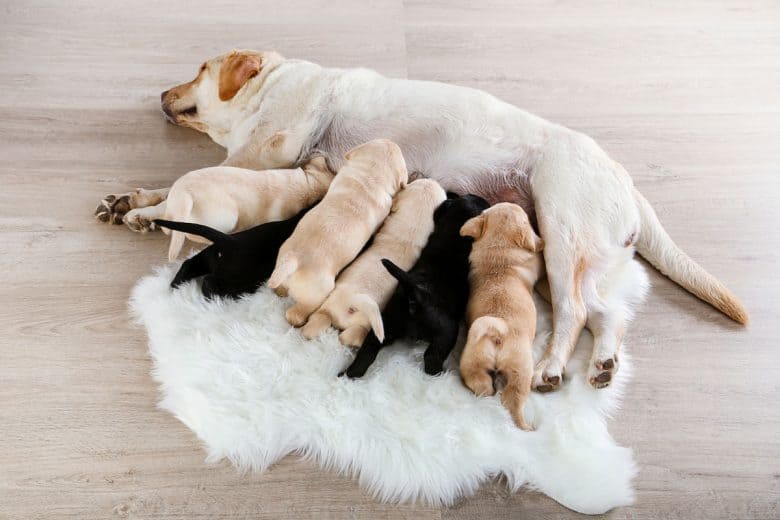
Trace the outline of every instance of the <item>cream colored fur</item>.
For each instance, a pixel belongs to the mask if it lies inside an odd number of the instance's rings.
[[[291,218],[303,209],[314,204],[324,196],[333,177],[333,173],[328,169],[324,158],[316,157],[302,168],[271,170],[261,172],[228,166],[211,167],[190,172],[178,179],[169,192],[163,218],[168,220],[203,224],[226,233],[238,232],[268,222]],[[204,238],[172,230],[169,252],[169,262],[177,258],[186,238],[201,243],[209,243]]]
[[[381,312],[397,286],[397,280],[390,275],[381,263],[382,258],[389,259],[404,270],[410,269],[417,260],[433,229],[433,211],[447,198],[444,190],[434,180],[422,179],[413,182],[396,194],[390,213],[374,237],[372,244],[348,267],[339,276],[334,290],[302,329],[302,334],[309,339],[320,335],[330,324],[343,331],[338,337],[343,345],[360,347],[371,328],[381,342],[384,338]]]
[[[525,430],[531,429],[523,415],[523,407],[530,391],[533,372],[532,346],[536,327],[536,309],[532,295],[535,284],[542,270],[541,252],[543,243],[533,230],[526,214],[519,206],[511,203],[500,203],[466,222],[461,229],[461,235],[474,237],[470,258],[470,294],[467,310],[468,333],[467,342],[460,360],[460,372],[465,384],[477,395],[492,395],[496,392],[499,379],[505,381],[505,386],[501,392],[501,399],[518,427]]]
[[[331,168],[338,169],[346,150],[376,137],[389,138],[400,146],[410,172],[437,180],[445,190],[480,195],[493,202],[517,202],[535,219],[546,245],[544,254],[554,312],[554,328],[544,355],[535,369],[535,389],[557,389],[572,350],[586,321],[594,334],[598,356],[592,360],[590,381],[597,387],[605,386],[618,367],[618,350],[632,313],[631,302],[606,298],[607,291],[634,256],[635,250],[670,278],[742,325],[750,320],[740,301],[720,282],[683,253],[664,230],[650,204],[637,192],[629,175],[588,136],[550,122],[479,90],[435,82],[388,78],[368,69],[335,69],[300,60],[286,59],[274,52],[236,51],[206,61],[197,77],[164,93],[162,107],[170,121],[204,132],[228,151],[224,164],[261,170],[298,165],[314,152],[325,155]],[[142,224],[165,203],[130,194],[125,222],[134,230],[149,229]],[[220,94],[222,84],[230,86],[230,98]]]
[[[340,169],[322,201],[303,217],[292,235],[282,246],[279,252],[275,269],[268,281],[268,286],[280,293],[290,295],[297,303],[286,312],[287,321],[294,326],[302,326],[311,313],[319,307],[334,288],[337,274],[354,259],[382,223],[390,211],[394,195],[406,185],[408,176],[403,156],[397,145],[389,140],[377,139],[356,147],[345,155],[346,161]]]

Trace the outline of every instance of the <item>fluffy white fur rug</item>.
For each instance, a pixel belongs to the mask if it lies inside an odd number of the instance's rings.
[[[461,384],[452,355],[445,374],[433,378],[422,372],[422,346],[385,348],[364,378],[356,381],[335,377],[352,359],[350,350],[340,345],[334,331],[313,342],[306,341],[284,321],[283,311],[289,304],[265,288],[241,301],[205,301],[194,282],[172,291],[168,286],[175,270],[171,265],[140,281],[133,291],[130,304],[135,317],[147,328],[155,378],[163,388],[161,407],[171,412],[198,435],[206,445],[209,462],[226,458],[241,469],[265,470],[289,453],[296,453],[326,468],[355,477],[378,498],[385,501],[419,501],[430,504],[449,504],[476,491],[483,482],[503,475],[511,491],[524,487],[541,491],[572,510],[592,514],[633,503],[631,481],[637,471],[631,450],[617,445],[607,431],[606,418],[616,410],[630,371],[630,361],[625,354],[612,387],[594,391],[583,378],[591,346],[590,334],[584,332],[561,391],[549,395],[532,394],[525,412],[537,431],[528,433],[516,429],[497,397],[477,398]],[[647,276],[635,261],[621,284],[639,298],[646,290]],[[539,330],[535,346],[537,357],[549,329],[549,306],[539,300]]]

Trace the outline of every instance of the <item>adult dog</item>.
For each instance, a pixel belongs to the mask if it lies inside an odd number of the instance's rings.
[[[612,276],[632,261],[635,249],[669,278],[743,325],[748,322],[748,313],[727,288],[686,255],[666,233],[649,203],[635,188],[627,172],[587,136],[530,114],[479,90],[434,82],[390,79],[368,69],[334,69],[299,60],[288,60],[274,52],[236,51],[203,62],[196,78],[162,93],[162,109],[170,122],[204,132],[228,151],[224,164],[260,170],[302,165],[315,151],[325,156],[332,171],[340,168],[345,153],[356,145],[380,137],[399,143],[411,173],[435,179],[448,191],[479,194],[493,203],[503,201],[519,203],[537,226],[546,245],[544,253],[555,321],[546,351],[535,368],[533,387],[541,391],[555,390],[561,383],[564,368],[586,321],[595,338],[589,379],[607,380],[618,367],[618,352],[629,314],[627,301],[608,302],[602,296]],[[134,229],[146,229],[150,220],[163,214],[147,207],[164,203],[166,190],[141,190],[122,196],[109,196],[99,207],[103,220],[118,221],[122,212],[126,223]]]

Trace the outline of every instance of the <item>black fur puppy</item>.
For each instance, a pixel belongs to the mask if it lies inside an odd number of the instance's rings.
[[[244,294],[254,292],[272,274],[280,247],[292,233],[309,207],[290,219],[262,224],[244,231],[229,235],[204,225],[170,221],[160,219],[154,220],[156,225],[204,237],[214,243],[184,262],[171,283],[171,287],[175,289],[181,284],[197,277],[203,276],[202,291],[207,298],[214,296],[223,296],[237,298]]]
[[[399,339],[425,340],[430,343],[424,354],[425,372],[434,376],[442,371],[444,362],[456,343],[461,322],[464,316],[469,294],[469,254],[471,250],[472,238],[460,236],[460,229],[465,222],[489,207],[488,202],[475,195],[458,196],[448,193],[448,198],[434,212],[434,230],[418,261],[407,273],[387,259],[382,260],[383,266],[400,282],[382,313],[385,333],[385,340],[381,343],[373,332],[369,333],[351,365],[341,374],[353,378],[362,377],[373,362],[381,348]]]

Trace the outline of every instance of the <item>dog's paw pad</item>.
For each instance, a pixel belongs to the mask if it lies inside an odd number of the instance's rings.
[[[123,224],[123,218],[131,209],[130,194],[124,195],[108,195],[101,200],[94,213],[95,218],[101,222],[115,224]]]
[[[596,360],[593,364],[588,378],[590,385],[597,389],[607,388],[611,383],[614,375],[617,371],[618,366],[617,355],[603,360]]]
[[[536,383],[534,386],[534,390],[541,393],[546,393],[558,390],[560,388],[563,378],[561,374],[554,374],[542,373],[541,377],[541,381]]]

